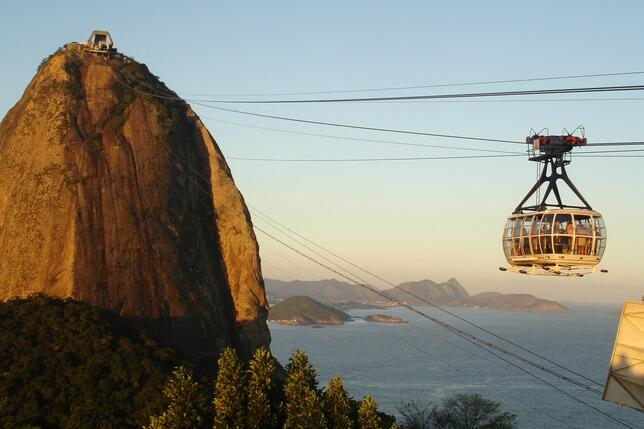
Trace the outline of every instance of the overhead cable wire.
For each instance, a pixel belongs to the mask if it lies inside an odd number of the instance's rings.
[[[455,83],[430,84],[407,86],[400,86],[337,90],[298,92],[279,92],[267,93],[245,94],[205,94],[182,92],[187,95],[207,97],[252,97],[275,96],[307,95],[370,92],[401,90],[421,89],[447,87],[485,85],[491,84],[533,82],[538,81],[562,80],[592,78],[637,75],[644,74],[644,71],[630,71],[628,72],[602,73],[592,74],[585,74],[528,78],[463,82]]]
[[[403,146],[422,147],[456,150],[462,150],[480,152],[516,154],[521,153],[507,151],[466,147],[446,145],[438,145],[418,143],[404,142],[385,140],[352,137],[314,133],[303,132],[291,130],[258,126],[223,120],[211,117],[201,116],[201,118],[227,124],[247,128],[256,129],[289,134],[309,136],[331,139],[364,142],[369,142]]]
[[[294,162],[317,163],[331,163],[360,162],[385,162],[408,161],[443,160],[458,159],[458,160],[471,159],[502,158],[527,156],[524,154],[499,154],[495,155],[473,155],[451,156],[437,156],[415,157],[393,157],[371,158],[273,158],[247,157],[227,156],[227,159],[234,160],[266,162]],[[587,152],[583,154],[590,157],[594,154],[618,153],[627,152],[644,152],[644,150],[619,150],[601,151]]]
[[[422,348],[417,344],[408,340],[407,339],[388,330],[381,328],[376,324],[373,326],[382,332],[395,338],[399,341],[406,344],[410,347],[435,360],[437,360],[449,368],[460,373],[465,376],[470,377],[472,376],[466,373],[461,369],[452,365],[448,362],[442,359],[437,355]],[[511,400],[525,405],[526,402],[506,392],[502,389],[486,382],[482,380],[481,384],[497,392]],[[556,417],[551,414],[543,412],[545,415],[558,422],[566,426],[571,427],[569,424]],[[283,255],[279,255],[293,265],[299,265]],[[421,333],[425,333],[425,330],[414,324],[413,327]],[[263,221],[270,226],[278,231],[271,223],[260,217],[258,219]],[[320,280],[324,279],[319,275],[312,275]],[[496,355],[492,355],[498,359],[505,360],[505,359]],[[512,365],[511,361],[506,363]]]
[[[431,100],[474,98],[491,97],[511,97],[531,95],[571,94],[644,91],[644,85],[623,85],[621,86],[610,86],[542,89],[485,92],[441,94],[409,95],[372,97],[334,98],[292,99],[250,100],[200,99],[185,99],[185,101],[206,103],[225,104],[294,104],[327,103],[363,102],[392,101]]]
[[[601,394],[601,391],[587,385],[527,359],[488,341],[484,340],[462,330],[454,327],[440,320],[426,314],[418,310],[406,303],[400,301],[377,288],[353,273],[348,274],[342,273],[336,269],[331,268],[326,264],[287,245],[291,249],[311,260],[321,266],[328,269],[357,285],[373,292],[434,322],[458,335],[469,339],[475,342],[482,348],[490,348],[500,353],[513,358],[523,363],[534,367],[591,392]],[[202,179],[206,184],[211,185],[208,180],[184,162],[183,165],[192,171],[197,177]],[[277,239],[279,243],[286,244],[281,241]],[[400,289],[409,294],[410,292]],[[178,159],[181,163],[181,159],[177,156]],[[265,234],[269,234],[260,230]]]
[[[498,154],[494,155],[479,155],[447,156],[413,157],[400,157],[378,158],[332,158],[328,159],[322,158],[298,158],[266,158],[244,157],[227,156],[226,158],[232,160],[250,161],[271,162],[304,162],[308,163],[325,162],[373,162],[396,161],[410,161],[433,160],[442,160],[457,159],[461,160],[470,159],[493,158],[515,157],[526,156],[523,154]]]
[[[426,304],[462,321],[490,335],[522,350],[549,363],[554,365],[599,386],[603,386],[603,384],[552,360],[517,343],[495,333],[454,313],[426,299],[415,297]],[[249,207],[252,211],[271,223],[275,224],[330,255],[344,262],[370,276],[390,286],[409,294],[407,290],[392,282],[356,264],[323,246],[322,246],[282,224],[265,213],[249,205]]]
[[[383,292],[378,289],[371,289],[367,285],[361,284],[331,267],[321,262],[316,260],[308,255],[260,228],[255,225],[255,229],[272,239],[278,242],[303,257],[310,260],[356,285],[372,291],[391,301],[395,302],[420,316],[430,320],[451,332],[465,339],[480,348],[501,358],[501,357],[483,345],[487,343],[484,340],[480,343],[478,338],[429,315],[413,307],[399,301]],[[575,396],[555,385],[512,362],[504,358],[500,359],[509,363],[522,371],[579,403],[603,415],[614,422],[622,426],[633,429],[633,427],[592,405]],[[497,352],[503,353],[503,349],[493,348]],[[589,388],[592,391],[596,389]]]
[[[321,262],[256,226],[253,227],[264,234],[298,254],[360,287],[364,288],[402,306],[419,315],[430,320],[451,332],[469,341],[478,347],[489,352],[488,347],[499,353],[510,356],[524,363],[528,364],[572,383],[587,390],[597,392],[597,390],[569,378],[542,366],[491,343],[450,325],[392,297],[375,287],[360,283],[354,279]],[[632,427],[597,408],[542,379],[536,376],[535,378],[563,393],[578,402],[590,408],[612,420],[626,427]],[[195,170],[184,162],[177,155],[177,160],[194,173],[196,177],[200,178],[210,185],[210,181],[203,177]],[[195,182],[193,183],[210,198],[215,198],[212,193]],[[526,374],[533,374],[524,369],[522,369]],[[164,148],[171,152],[171,148]],[[188,174],[183,174],[188,178]]]
[[[287,121],[292,122],[360,130],[423,136],[490,142],[502,143],[519,144],[526,145],[525,141],[501,139],[470,136],[426,132],[376,127],[363,126],[330,122],[312,120],[251,112],[214,106],[200,102],[192,102],[192,104],[216,110],[257,117]],[[135,88],[125,82],[119,81],[118,82],[136,92],[139,92],[157,98],[181,101],[185,102],[189,101],[175,95],[165,95],[157,90],[142,82],[140,82],[155,92],[152,93]],[[628,142],[601,142],[589,144],[591,146],[644,145],[644,141],[632,141]]]

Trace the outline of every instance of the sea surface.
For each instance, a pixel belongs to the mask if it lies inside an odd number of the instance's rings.
[[[395,415],[398,406],[407,400],[434,404],[454,393],[477,393],[501,402],[503,410],[517,414],[520,428],[614,428],[624,427],[448,331],[444,328],[404,308],[349,311],[356,320],[340,326],[326,326],[318,328],[269,324],[272,336],[272,353],[285,365],[292,349],[298,348],[306,352],[317,370],[321,387],[333,376],[340,374],[349,393],[358,400],[369,392],[382,410]],[[566,304],[575,310],[571,313],[538,313],[469,309],[448,309],[460,316],[604,385],[619,317],[617,306],[582,304]],[[567,383],[532,367],[524,368],[566,392],[636,428],[644,428],[644,413],[603,401],[600,396]],[[483,338],[499,343],[497,339],[461,321],[431,308],[418,308],[426,313]],[[395,315],[407,320],[408,324],[384,324],[364,321],[361,317],[375,313]],[[525,354],[511,345],[505,344],[508,349]],[[548,364],[533,357],[535,361]]]

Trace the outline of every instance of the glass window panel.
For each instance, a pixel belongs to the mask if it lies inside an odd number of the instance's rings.
[[[538,235],[539,233],[541,222],[540,223],[541,217],[540,215],[535,215],[534,217],[533,215],[533,220],[531,228],[531,235]]]
[[[554,220],[553,229],[555,234],[566,234],[573,235],[572,217],[570,214],[557,214]]]
[[[522,220],[521,216],[517,218],[516,217],[514,222],[513,229],[513,237],[517,238],[521,236]]]
[[[513,219],[508,219],[505,226],[504,233],[504,237],[506,238],[510,238],[512,235],[512,233]]]
[[[521,256],[522,254],[521,247],[520,238],[514,238],[513,241],[512,252],[512,256]]]
[[[574,241],[574,254],[579,255],[590,255],[592,247],[592,237],[584,236],[580,236],[576,235]]]
[[[606,240],[602,238],[598,238],[600,239],[596,239],[595,246],[595,255],[601,257],[603,256],[605,249]]]
[[[554,215],[552,214],[547,214],[543,216],[543,217],[540,224],[540,234],[551,234],[552,230],[551,228],[554,217]]]
[[[554,253],[563,254],[567,254],[571,253],[572,242],[574,229],[571,214],[556,214],[553,225],[553,232],[554,234],[553,239]]]
[[[541,253],[548,254],[552,253],[552,237],[549,235],[541,235],[540,238],[540,247]]]
[[[601,237],[605,237],[606,233],[605,230],[605,226],[604,222],[602,218],[598,216],[594,218],[595,222],[595,235]]]
[[[577,213],[574,217],[575,231],[575,235],[580,236],[593,236],[592,225],[592,218],[587,215],[579,215]]]
[[[504,240],[503,243],[503,247],[504,253],[506,257],[511,256],[512,240]]]

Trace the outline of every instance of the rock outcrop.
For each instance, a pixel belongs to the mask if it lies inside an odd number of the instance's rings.
[[[41,292],[51,296],[76,299],[132,319],[145,326],[157,340],[193,358],[213,357],[224,347],[233,345],[246,355],[271,342],[265,319],[268,311],[259,261],[258,248],[248,210],[216,142],[191,108],[173,95],[146,67],[120,54],[110,59],[86,52],[82,45],[68,45],[44,62],[21,98],[0,123],[0,300]]]

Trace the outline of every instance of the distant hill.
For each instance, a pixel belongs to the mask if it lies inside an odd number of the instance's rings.
[[[283,300],[272,307],[269,312],[268,320],[274,322],[279,323],[300,325],[315,324],[341,324],[346,321],[350,321],[351,317],[346,313],[329,306],[323,304],[307,296],[294,296]]]
[[[370,303],[374,303],[385,300],[382,297],[364,288],[334,279],[329,279],[317,281],[307,281],[295,280],[287,282],[286,281],[271,279],[265,279],[265,286],[267,294],[273,298],[282,299],[294,296],[307,296],[324,303],[355,302]]]
[[[384,290],[386,294],[398,301],[407,303],[414,306],[427,306],[426,301],[443,306],[482,308],[502,310],[541,312],[570,312],[570,309],[554,301],[541,299],[529,294],[503,294],[496,292],[486,292],[471,296],[456,279],[452,278],[445,282],[439,283],[426,279],[419,281],[402,283],[396,288]],[[390,305],[392,302],[373,292],[361,287],[333,279],[317,281],[301,281],[297,280],[288,282],[271,279],[265,279],[267,294],[274,300],[279,300],[295,296],[307,296],[324,303],[343,308]]]
[[[405,301],[411,305],[428,305],[421,300],[422,299],[438,305],[446,305],[467,299],[470,296],[463,286],[455,279],[451,278],[446,282],[439,284],[427,279],[415,282],[410,282],[402,283],[396,288],[389,289],[384,292],[390,295],[401,301]],[[411,292],[410,294],[403,292],[405,291]],[[416,299],[412,294],[418,297]]]
[[[557,313],[570,312],[570,309],[554,301],[536,298],[535,296],[528,294],[502,294],[495,292],[484,292],[470,297],[459,302],[459,306],[467,307],[488,308],[502,310],[508,310]]]

